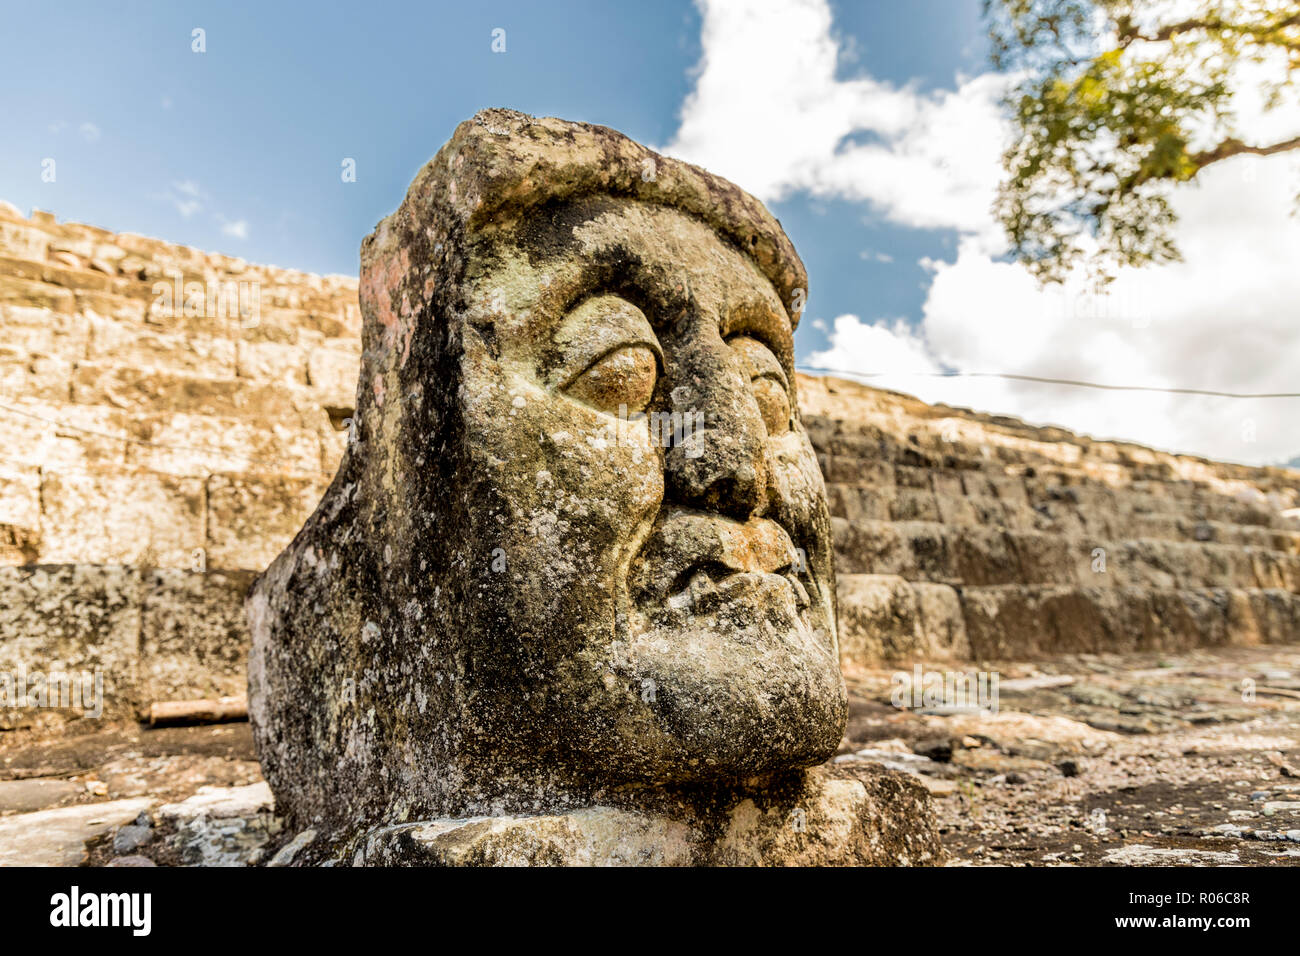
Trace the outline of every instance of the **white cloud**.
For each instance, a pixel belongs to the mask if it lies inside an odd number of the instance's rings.
[[[1300,449],[1300,399],[1236,399],[1156,393],[1103,391],[984,378],[939,378],[918,376],[944,367],[968,373],[1001,372],[1111,384],[1258,393],[1300,391],[1300,277],[1295,252],[1300,246],[1300,224],[1289,203],[1300,180],[1300,162],[1246,157],[1204,170],[1200,186],[1179,191],[1173,200],[1182,219],[1176,233],[1186,261],[1155,269],[1122,271],[1105,297],[1093,296],[1080,276],[1063,287],[1042,288],[1019,266],[990,259],[975,242],[963,240],[954,263],[936,263],[920,329],[841,315],[830,332],[831,348],[808,356],[808,364],[865,373],[888,372],[868,382],[939,401],[1020,416],[1030,421],[1058,424],[1099,437],[1122,437],[1162,448],[1255,463],[1272,463],[1293,457]]]
[[[665,150],[737,182],[766,202],[800,190],[816,196],[866,201],[891,220],[911,226],[987,231],[989,201],[998,177],[1003,131],[997,120],[998,103],[1007,81],[991,73],[962,81],[956,90],[924,94],[867,77],[842,80],[835,76],[841,54],[831,34],[831,13],[824,0],[703,0],[703,56],[695,88],[684,103],[678,134]]]
[[[187,219],[203,209],[206,196],[197,183],[191,180],[173,182],[169,190],[155,197],[170,202],[182,217]]]
[[[152,197],[171,203],[181,217],[187,219],[208,207],[210,197],[198,183],[191,179],[172,181],[167,191]],[[248,221],[243,219],[233,220],[228,218],[219,211],[211,210],[211,216],[220,226],[220,231],[223,236],[241,240],[247,239],[250,231]]]
[[[998,157],[1007,131],[996,105],[1006,79],[991,74],[960,81],[956,91],[925,95],[864,77],[840,80],[829,9],[823,0],[703,1],[703,57],[695,88],[683,106],[681,128],[667,150],[709,167],[769,201],[802,191],[817,197],[864,201],[901,226],[954,228],[960,235],[955,261],[921,261],[933,275],[918,326],[877,316],[840,315],[828,332],[829,348],[803,358],[810,365],[884,375],[867,381],[921,397],[1207,456],[1260,463],[1289,459],[1300,451],[1300,400],[1240,400],[1146,392],[1112,392],[968,376],[996,372],[1126,385],[1250,392],[1294,392],[1300,387],[1300,220],[1292,213],[1300,172],[1295,156],[1235,159],[1206,169],[1195,184],[1177,188],[1172,200],[1181,218],[1176,234],[1186,262],[1120,273],[1105,300],[1090,296],[1078,275],[1063,288],[1040,288],[1022,267],[996,259],[1004,243],[989,209],[1001,171]],[[1299,131],[1300,110],[1264,114],[1244,100],[1238,113],[1243,137],[1268,142]],[[940,377],[942,370],[965,372],[968,377]]]
[[[92,122],[87,121],[80,124],[78,129],[84,140],[89,143],[94,143],[100,138],[101,134],[100,128]]]
[[[924,339],[903,319],[866,324],[856,315],[846,314],[836,318],[828,334],[832,344],[829,349],[811,354],[807,360],[808,367],[854,371],[871,378],[871,384],[894,389],[899,381],[908,381],[908,391],[915,386],[916,376],[932,376],[940,371],[940,365],[933,357]]]

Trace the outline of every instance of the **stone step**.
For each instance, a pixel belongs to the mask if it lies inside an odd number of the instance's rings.
[[[156,414],[159,409],[186,414],[257,421],[292,429],[308,427],[320,409],[304,383],[278,383],[168,371],[151,370],[104,363],[80,362],[74,366],[71,383],[71,397],[74,404],[119,407],[130,411]]]
[[[1166,453],[1121,442],[1098,441],[1059,428],[1030,426],[1017,420],[910,402],[904,397],[864,391],[854,405],[856,417],[848,420],[807,413],[801,418],[819,455],[842,460],[846,470],[852,471],[854,459],[932,469],[940,467],[1039,476],[1058,483],[1071,484],[1093,479],[1120,485],[1134,485],[1145,481],[1215,488],[1230,482],[1297,498],[1296,471],[1278,467],[1254,467]]]
[[[1050,504],[1074,506],[1083,511],[1125,514],[1169,513],[1232,524],[1271,526],[1300,532],[1300,522],[1284,518],[1281,513],[1300,502],[1300,485],[1266,495],[1253,488],[1230,490],[1175,481],[1164,482],[1112,483],[1090,476],[1074,476],[1076,480],[1064,481],[1060,475],[1050,479],[986,471],[914,467],[862,459],[829,459],[820,457],[827,487],[839,485],[878,489],[880,493],[895,494],[903,488],[955,496],[984,496],[1025,501],[1033,505]]]
[[[909,659],[1011,659],[1075,652],[1115,652],[1300,642],[1300,595],[1274,589],[1177,589],[993,586],[956,588],[877,574],[838,575],[840,652],[846,668]],[[105,715],[130,717],[153,700],[242,694],[247,638],[242,602],[253,573],[191,572],[118,566],[47,565],[28,568],[0,568],[0,672],[14,673],[38,660],[69,675],[98,669],[103,675]],[[19,726],[33,714],[11,710],[0,714],[0,726]],[[94,620],[97,640],[87,644],[83,631]]]
[[[908,441],[901,441],[874,426],[875,435],[868,439],[818,441],[814,435],[814,446],[828,480],[854,480],[864,464],[896,470],[900,484],[916,484],[905,477],[910,472],[950,471],[959,476],[969,473],[1014,475],[1033,485],[1070,487],[1095,485],[1182,499],[1245,492],[1281,495],[1296,503],[1300,498],[1294,471],[1278,468],[1256,468],[1190,459],[1176,459],[1181,467],[1140,468],[1130,461],[1093,459],[1080,453],[1077,446],[1030,442],[1041,454],[1002,455],[994,433],[979,432],[968,445],[950,443],[928,450]]]
[[[936,521],[951,525],[999,527],[1111,538],[1124,536],[1257,547],[1300,555],[1300,530],[1208,519],[1197,514],[1133,511],[1123,497],[1113,498],[1114,510],[1087,509],[1064,498],[1031,503],[1027,497],[1000,497],[978,494],[948,494],[920,489],[862,484],[828,483],[827,494],[832,516],[849,520]],[[1213,509],[1203,508],[1200,514],[1213,513]]]
[[[957,423],[950,419],[925,424],[889,422],[885,416],[878,422],[847,422],[840,420],[828,420],[806,415],[802,420],[817,453],[840,459],[857,459],[881,461],[928,468],[941,467],[975,469],[1051,461],[1057,456],[1077,457],[1077,449],[1014,438],[1011,443],[988,442],[988,433],[968,430],[969,423]]]
[[[1013,586],[959,588],[966,637],[974,659],[1014,659],[1086,652],[1169,651],[1198,647],[1300,642],[1300,595],[1280,589],[1221,588],[1183,589]]]
[[[1043,476],[1065,483],[1093,479],[1127,483],[1137,480],[1162,481],[1184,481],[1172,465],[1147,466],[1081,458],[1077,446],[1061,446],[1043,442],[1019,443],[1031,447],[1010,447],[988,440],[995,437],[986,433],[968,441],[933,438],[926,442],[903,440],[878,430],[878,435],[854,441],[834,439],[813,444],[827,474],[850,473],[858,462],[880,462],[902,469],[971,471],[976,472],[1011,473],[1031,477]]]
[[[143,391],[145,405],[153,394],[185,403],[229,404],[227,393],[231,387],[249,389],[249,405],[274,403],[276,396],[256,392],[262,386],[281,386],[304,391],[319,404],[353,404],[360,356],[355,340],[302,335],[303,341],[265,341],[254,337],[258,329],[232,332],[168,328],[146,323],[134,324],[94,314],[70,316],[43,308],[0,305],[0,381],[6,395],[86,401],[111,390],[115,403]]]
[[[908,580],[963,585],[1044,584],[1101,587],[1201,588],[1206,587],[1277,588],[1300,592],[1300,556],[1270,549],[1244,548],[1205,542],[1184,542],[1153,539],[1108,539],[978,526],[949,525],[933,521],[850,521],[833,517],[832,522],[838,571],[845,573],[896,574]]]
[[[1013,585],[953,588],[884,574],[838,574],[839,634],[842,661],[847,669],[908,660],[983,660],[1036,658],[1068,653],[1183,650],[1190,647],[1300,642],[1300,595],[1278,589],[1230,588],[1171,589]]]
[[[0,568],[0,677],[23,678],[25,706],[0,706],[0,729],[30,725],[48,707],[67,717],[92,716],[93,702],[86,699],[99,677],[103,717],[134,719],[151,701],[242,696],[246,683],[246,658],[249,639],[243,606],[244,596],[255,575],[252,571],[205,572],[118,565],[65,564]],[[51,687],[51,675],[64,677],[52,686],[68,686],[63,703],[69,702],[73,682],[88,693],[72,707],[59,708],[50,695],[36,697],[37,687]],[[11,696],[5,704],[20,703]]]
[[[907,581],[896,575],[872,574],[838,574],[837,579],[838,603],[838,625],[841,659],[846,668],[869,666],[878,662],[916,658],[933,659],[967,659],[970,654],[958,593],[954,588],[946,585]]]
[[[325,474],[284,474],[264,471],[173,474],[125,465],[35,468],[0,463],[0,564],[144,564],[165,568],[261,571],[280,552],[312,512],[331,479]]]
[[[1,401],[11,440],[0,455],[11,462],[53,469],[124,465],[179,475],[235,470],[310,473],[326,470],[341,452],[345,439],[324,409],[305,410],[302,421],[281,424],[258,419],[255,415],[226,416],[194,412],[122,409],[111,405],[71,404],[29,399]]]
[[[1176,514],[1152,513],[1132,516],[1125,521],[1113,521],[1110,537],[1115,537],[1121,529],[1127,529],[1135,538],[1160,538],[1179,541],[1202,541],[1225,545],[1266,549],[1294,555],[1300,553],[1300,531],[1283,528],[1207,520]]]

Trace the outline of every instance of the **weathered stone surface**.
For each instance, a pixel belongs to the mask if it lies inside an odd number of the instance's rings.
[[[258,570],[288,542],[339,464],[356,400],[361,322],[356,280],[263,267],[150,239],[21,214],[0,202],[0,386],[11,437],[0,471],[0,565],[74,561],[83,567],[44,570],[59,579],[70,618],[34,616],[12,579],[0,581],[0,645],[8,649],[0,674],[23,662],[47,667],[54,647],[67,667],[104,659],[97,647],[122,646],[109,713],[127,714],[152,694],[227,694],[240,666],[235,649],[240,587],[211,586],[188,574],[200,546],[208,568]],[[859,668],[895,656],[1027,655],[1294,642],[1300,637],[1300,472],[1214,463],[940,406],[842,381],[796,376],[804,428],[823,461],[840,573],[898,577],[888,590],[910,609],[910,623],[891,639],[889,630],[908,616],[879,618],[879,594],[840,584],[844,666]],[[535,154],[540,169],[562,171],[566,196],[580,196],[590,187],[643,201],[665,191],[679,197],[690,192],[670,167],[668,184],[651,185],[616,162],[597,172]],[[207,282],[256,281],[262,310],[256,324],[207,312]],[[103,605],[102,573],[85,563],[132,563],[103,573],[132,581],[127,604],[99,617],[82,612]],[[162,301],[153,285],[177,275],[201,287],[193,315]],[[487,203],[475,216],[485,233],[510,231],[518,217]],[[155,565],[185,570],[165,594],[145,595]],[[396,342],[415,316],[400,301],[371,298],[391,308]],[[485,193],[481,180],[455,174],[464,210]],[[6,725],[31,723],[37,711],[4,712]],[[618,144],[610,155],[636,158],[635,147]],[[511,180],[503,166],[487,176],[494,184]],[[714,226],[728,217],[725,210],[701,214]],[[1107,556],[1105,573],[1093,569],[1098,548]]]
[[[145,574],[141,631],[139,688],[136,694],[142,704],[153,701],[211,699],[243,695],[246,686],[247,628],[242,611],[243,601],[255,573],[248,571],[213,571],[198,573],[176,569],[156,569]]]
[[[53,563],[136,563],[184,566],[192,561],[193,550],[203,546],[204,481],[139,470],[95,468],[77,472],[50,472],[42,481],[42,505],[49,522],[42,529],[42,558]]]
[[[266,567],[312,512],[327,484],[319,478],[252,473],[243,475],[225,474],[211,476],[207,484],[207,560],[210,567],[260,571]]]
[[[904,579],[895,575],[853,575],[841,575],[837,582],[840,601],[839,629],[842,654],[847,661],[868,661],[905,658],[923,653],[924,641],[915,593]]]
[[[999,586],[960,589],[963,617],[973,655],[980,658],[1032,657],[1071,652],[1172,650],[1228,645],[1246,646],[1263,643],[1294,643],[1300,636],[1300,595],[1285,590],[1199,589],[1163,589],[1128,587]]]
[[[237,372],[239,377],[295,385],[306,384],[306,371],[303,351],[295,344],[283,344],[271,342],[239,341],[237,351]]]
[[[40,470],[0,462],[0,564],[22,564],[34,562],[40,548],[41,528]]]
[[[316,829],[320,848],[348,845],[369,828],[420,818],[562,812],[593,806],[652,813],[669,797],[725,805],[742,787],[757,795],[834,754],[845,723],[845,692],[838,665],[829,525],[822,480],[795,404],[792,333],[802,300],[803,268],[780,227],[757,201],[703,171],[657,155],[608,129],[491,110],[464,124],[414,181],[406,200],[362,246],[363,351],[355,434],[333,483],[306,525],[254,586],[251,596],[250,710],[265,774],[291,827]]]
[[[129,822],[150,805],[150,799],[137,798],[18,814],[0,818],[0,866],[80,866],[87,857],[86,841],[106,832],[115,826]]]
[[[337,408],[351,408],[355,403],[357,371],[360,363],[360,348],[352,343],[338,342],[332,346],[313,349],[308,355],[308,382],[320,395],[323,404]]]
[[[113,315],[103,316],[89,310],[90,338],[83,357],[98,366],[120,364],[142,369],[170,370],[209,375],[233,374],[236,366],[235,352],[239,342],[228,329],[206,332],[190,329],[162,330],[142,322],[129,322]]]
[[[0,727],[26,726],[44,709],[59,709],[58,697],[68,702],[63,708],[72,716],[134,716],[133,699],[137,675],[140,618],[139,577],[133,569],[101,566],[38,566],[17,568],[0,566]],[[93,676],[97,672],[100,678],[102,710],[97,706]],[[51,674],[67,677],[66,693],[62,680],[51,684]],[[89,683],[83,679],[85,674],[93,675]]]
[[[36,212],[28,220],[4,203],[0,208],[0,393],[11,438],[0,478],[0,563],[132,563],[188,569],[211,521],[192,491],[214,473],[305,480],[322,489],[335,469],[344,438],[330,422],[353,404],[361,319],[354,278],[313,276],[73,223],[57,223],[51,214]],[[295,510],[293,527],[275,526],[280,538],[261,549],[219,544],[223,560],[242,550],[258,571],[291,536],[304,513]],[[283,501],[274,495],[261,503],[251,499],[240,526],[274,525]],[[19,482],[10,472],[23,466],[31,470]],[[228,527],[228,514],[215,527]]]
[[[11,440],[0,469],[0,564],[136,562],[189,569],[200,546],[211,568],[260,570],[289,541],[339,465],[356,401],[361,319],[355,278],[313,276],[36,215],[28,219],[0,204],[0,384]],[[1038,650],[1148,646],[1154,634],[1167,646],[1297,640],[1294,600],[1300,586],[1297,472],[1209,462],[940,406],[842,381],[796,376],[805,427],[821,457],[836,531],[839,573],[901,576],[914,593],[923,632],[918,654],[963,656],[962,631],[1007,635],[1000,646]],[[217,309],[232,281],[261,306],[255,322]],[[912,645],[874,640],[844,651],[846,665],[870,664],[875,654]],[[628,194],[656,189],[613,173],[582,173],[590,180],[608,180]],[[1041,597],[984,594],[984,588],[1028,587]],[[193,298],[168,296],[178,275]],[[1022,611],[1029,605],[1062,611],[1045,617]],[[1106,553],[1106,573],[1093,570],[1097,548]]]
[[[154,834],[151,826],[134,823],[121,827],[114,833],[113,842],[114,852],[120,854],[130,854],[150,840]]]
[[[116,408],[99,406],[67,406],[35,399],[27,399],[13,403],[15,409],[5,417],[11,432],[15,455],[6,456],[12,463],[41,469],[43,475],[76,475],[91,467],[124,464],[128,434],[126,416]]]
[[[327,482],[328,478],[319,471],[321,437],[327,416],[323,410],[316,410],[311,419],[303,418],[302,427],[271,426],[255,420],[180,413],[137,415],[132,422],[132,442],[126,448],[127,460],[136,467],[164,474],[190,477],[211,474],[246,474],[304,476]],[[274,503],[269,503],[251,516],[254,520],[274,518]]]
[[[196,794],[180,802],[161,805],[157,811],[158,821],[169,830],[165,840],[184,866],[243,867],[259,858],[262,848],[279,829],[279,820],[273,815],[271,793],[264,782],[238,787],[201,786]]]
[[[801,379],[805,422],[826,474],[839,573],[844,666],[856,668],[912,657],[976,656],[1044,657],[1071,651],[1166,649],[1299,641],[1300,526],[1290,511],[1300,499],[1299,472],[1280,468],[1249,468],[1092,439],[1055,428],[1039,428],[1008,418],[952,409],[834,379]]]
[[[916,595],[922,635],[924,640],[924,656],[934,659],[969,659],[972,653],[967,632],[959,594],[954,588],[941,584],[914,582],[911,586]]]
[[[61,779],[37,779],[0,780],[0,812],[32,812],[52,807],[84,792],[84,787],[78,783]]]
[[[136,718],[152,701],[237,696],[245,692],[248,634],[242,605],[253,571],[190,571],[93,564],[0,567],[0,727],[29,726],[47,711],[72,719],[87,717]],[[51,675],[62,675],[62,681],[51,684]],[[80,696],[72,700],[72,683]]]
[[[685,804],[657,814],[600,806],[540,815],[451,818],[390,825],[370,832],[354,854],[353,864],[400,866],[604,866],[611,865],[676,866],[720,865],[761,866],[919,865],[938,863],[943,857],[935,831],[925,822],[932,810],[926,789],[908,776],[870,764],[855,771],[839,767],[816,768],[787,787],[770,787],[750,795],[740,788],[726,805],[702,808]]]
[[[842,661],[847,668],[865,662],[919,658],[933,660],[969,658],[971,652],[960,598],[956,590],[948,585],[908,581],[896,575],[840,574],[836,579],[840,610],[839,627]]]

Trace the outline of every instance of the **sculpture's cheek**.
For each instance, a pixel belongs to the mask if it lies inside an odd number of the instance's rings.
[[[815,454],[803,432],[789,432],[773,442],[772,468],[769,491],[774,509],[780,514],[785,515],[795,527],[790,529],[801,537],[829,535],[828,528],[822,528],[818,516],[827,508],[824,484]],[[799,546],[811,548],[815,542],[808,542]]]
[[[510,377],[492,391],[493,400],[477,408],[473,441],[493,452],[484,462],[496,495],[508,503],[511,516],[500,533],[517,541],[536,577],[544,578],[548,587],[567,588],[576,596],[595,584],[610,596],[624,586],[622,570],[663,501],[664,479],[660,453],[651,442],[647,423],[604,414],[525,380]]]

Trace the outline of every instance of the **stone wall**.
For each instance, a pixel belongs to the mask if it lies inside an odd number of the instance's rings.
[[[833,379],[802,379],[801,404],[826,477],[836,540],[841,632],[846,666],[915,657],[970,659],[1033,658],[1056,653],[1179,649],[1196,646],[1300,641],[1300,520],[1287,514],[1300,503],[1300,471],[1247,467],[1164,453],[1130,443],[1095,441],[1059,428],[1036,428],[1014,419],[925,404],[910,397]]]
[[[12,206],[0,202],[0,411],[8,425],[0,466],[0,670],[103,667],[108,711],[131,714],[156,699],[242,693],[245,631],[240,603],[249,580],[279,552],[314,507],[337,465],[346,437],[342,429],[353,404],[361,325],[354,278],[309,275],[83,225],[59,223],[42,211],[25,220]]]
[[[337,467],[354,398],[360,327],[356,280],[255,265],[146,238],[57,221],[41,211],[29,219],[0,202],[0,409],[10,428],[0,455],[0,669],[102,668],[108,714],[133,715],[155,700],[243,693],[245,633],[241,598],[250,580],[283,548],[312,509]],[[1282,514],[1300,504],[1300,472],[1225,465],[944,407],[842,381],[800,376],[801,404],[826,477],[836,532],[842,638],[846,667],[917,657],[966,659],[1300,640],[1300,521]],[[0,727],[30,719],[31,712],[0,708]]]

